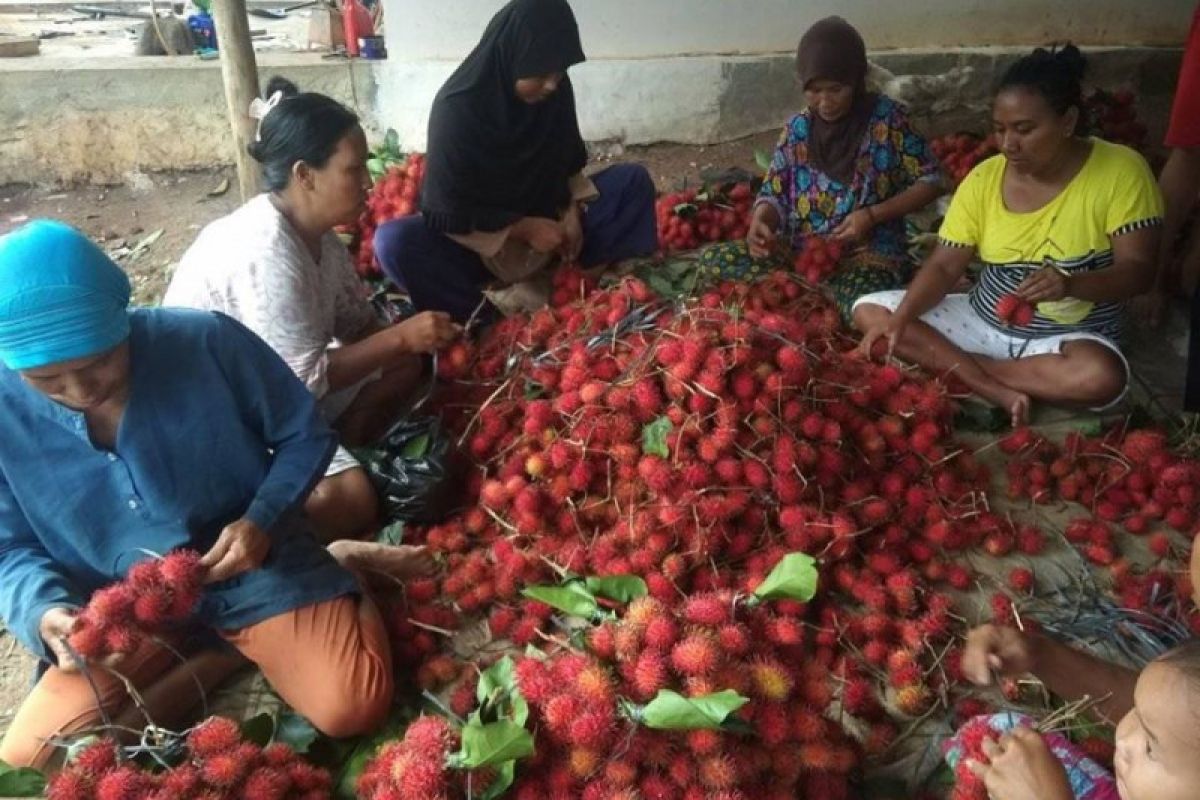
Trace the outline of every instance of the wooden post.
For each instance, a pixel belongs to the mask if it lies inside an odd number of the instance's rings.
[[[232,129],[239,184],[243,203],[258,193],[259,175],[257,164],[248,154],[247,145],[253,140],[258,122],[250,117],[248,112],[251,101],[259,95],[258,72],[250,32],[245,0],[213,0],[212,5],[228,113]]]

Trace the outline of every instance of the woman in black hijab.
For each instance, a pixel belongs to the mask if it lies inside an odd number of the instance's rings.
[[[376,234],[375,251],[386,274],[408,291],[417,310],[443,310],[463,321],[482,303],[482,291],[488,284],[520,282],[557,263],[578,262],[587,268],[655,251],[654,184],[643,166],[615,165],[589,179],[582,174],[588,156],[577,123],[574,93],[567,69],[585,60],[574,15],[565,0],[513,0],[493,17],[478,45],[441,88],[433,104],[429,125],[427,165],[419,215],[382,225]]]

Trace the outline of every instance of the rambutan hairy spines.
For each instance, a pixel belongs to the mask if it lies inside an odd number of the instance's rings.
[[[226,717],[213,716],[193,728],[187,737],[186,742],[189,749],[194,756],[204,759],[217,755],[231,752],[242,743],[241,731],[236,722]]]
[[[707,593],[691,596],[685,601],[683,609],[683,616],[689,623],[711,627],[718,627],[731,621],[732,604],[730,600],[726,599],[715,593]]]
[[[709,675],[718,668],[720,660],[720,654],[713,640],[705,635],[693,632],[675,646],[671,652],[671,662],[676,671],[686,677],[703,677]]]

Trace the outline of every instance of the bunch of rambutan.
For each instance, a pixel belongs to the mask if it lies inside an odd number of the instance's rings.
[[[94,660],[116,653],[130,653],[138,647],[145,636],[160,632],[173,623],[184,621],[191,615],[199,601],[205,571],[196,552],[188,550],[177,550],[161,558],[150,558],[133,566],[124,580],[96,591],[78,617],[75,627],[68,640],[72,648],[85,659]]]
[[[212,717],[194,728],[186,737],[187,756],[181,763],[163,772],[150,772],[129,761],[122,761],[120,748],[112,740],[104,739],[87,746],[50,781],[47,787],[47,800],[177,800],[181,798],[203,798],[207,800],[329,800],[333,784],[328,773],[301,759],[291,748],[279,743],[263,747],[244,741],[235,722],[224,717]]]

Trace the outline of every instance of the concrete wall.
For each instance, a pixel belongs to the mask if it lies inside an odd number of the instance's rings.
[[[63,59],[12,59],[3,61],[0,76],[0,182],[71,181],[117,182],[129,171],[197,168],[233,162],[233,154],[219,64],[191,59],[121,57],[79,61]],[[272,75],[283,74],[305,89],[327,93],[357,109],[373,130],[377,83],[370,63],[323,62],[311,55],[259,55],[260,79],[264,84]]]
[[[1183,41],[1195,0],[592,0],[571,0],[590,59],[652,58],[687,55],[752,55],[793,51],[801,33],[815,20],[837,13],[857,26],[873,50],[1017,45],[1054,40],[1072,40],[1081,45],[1178,45]],[[459,60],[473,47],[489,18],[504,4],[503,0],[384,0],[389,44],[393,55],[413,60],[438,59]]]
[[[873,49],[872,59],[896,74],[939,74],[966,64],[975,70],[962,110],[923,120],[930,132],[981,127],[988,90],[999,71],[1030,44],[1068,38],[1093,45],[1094,83],[1104,86],[1128,84],[1140,91],[1144,118],[1160,123],[1168,106],[1178,68],[1179,50],[1195,0],[909,0],[903,3],[860,0],[577,0],[575,4],[590,61],[574,69],[583,134],[591,141],[711,143],[774,128],[798,107],[800,98],[792,73],[791,51],[800,32],[811,20],[836,10],[860,25]],[[196,168],[233,161],[219,69],[214,61],[132,58],[0,60],[0,183],[27,181],[118,181],[128,171]],[[437,89],[473,44],[500,0],[386,0],[390,59],[382,63],[329,61],[312,54],[259,54],[260,74],[284,73],[304,88],[329,93],[356,108],[372,131],[394,126],[408,148],[423,149],[429,105]],[[1022,42],[1012,47],[979,47],[1004,42]],[[1155,45],[1150,47],[1107,46],[1113,43]]]
[[[799,102],[790,58],[801,32],[816,19],[839,12],[860,28],[877,61],[899,65],[922,61],[922,53],[939,53],[940,68],[956,60],[982,65],[982,79],[994,76],[995,54],[1018,53],[1035,44],[1066,40],[1098,48],[1179,47],[1185,39],[1195,0],[908,0],[899,3],[874,0],[573,0],[589,62],[571,70],[577,89],[581,125],[586,139],[644,143],[662,140],[707,144],[774,127]],[[444,80],[471,48],[502,0],[384,0],[390,60],[380,68],[379,113],[409,147],[424,148],[429,103]]]

